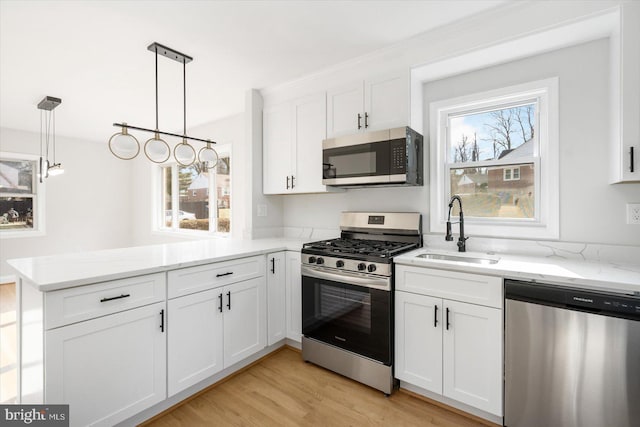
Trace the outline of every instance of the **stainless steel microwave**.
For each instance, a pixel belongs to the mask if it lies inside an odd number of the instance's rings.
[[[407,126],[328,139],[323,141],[323,185],[342,187],[383,186],[423,186],[423,136]]]

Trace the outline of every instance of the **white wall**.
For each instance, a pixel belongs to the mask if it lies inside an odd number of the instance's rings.
[[[63,175],[47,178],[44,184],[46,188],[46,204],[45,208],[46,236],[23,238],[3,238],[0,233],[0,277],[13,276],[13,271],[6,263],[7,259],[131,246],[131,218],[135,215],[131,209],[130,196],[131,164],[117,159],[110,152],[106,144],[56,136],[57,151],[56,158],[66,170]],[[0,128],[0,151],[39,155],[40,134],[4,128]]]

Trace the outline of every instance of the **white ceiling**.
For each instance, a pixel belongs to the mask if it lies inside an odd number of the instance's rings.
[[[243,111],[245,90],[279,84],[390,45],[428,30],[463,18],[496,6],[505,0],[482,1],[130,1],[35,1],[0,0],[0,126],[38,132],[40,124],[37,103],[46,95],[62,98],[62,105],[56,109],[57,134],[105,142],[115,131],[111,123],[124,121],[134,125],[152,128],[154,124],[154,55],[145,48],[155,41],[194,57],[194,61],[187,65],[187,123],[190,127]],[[160,129],[179,132],[182,128],[182,68],[179,63],[159,57]]]

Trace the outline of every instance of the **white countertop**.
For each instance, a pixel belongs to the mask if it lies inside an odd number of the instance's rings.
[[[7,262],[17,273],[40,291],[50,291],[139,275],[160,272],[168,270],[285,250],[299,251],[306,240],[296,239],[275,238],[251,240],[215,239],[95,251],[29,258],[12,259]]]
[[[550,257],[539,257],[490,253],[468,252],[460,254],[456,252],[447,252],[424,247],[393,258],[396,264],[435,268],[463,272],[485,274],[515,279],[532,280],[542,283],[558,284],[586,288],[628,292],[640,292],[640,262],[636,265],[621,265],[611,262],[580,261],[561,259]],[[416,257],[425,252],[487,258],[500,258],[496,264],[473,264],[452,261],[432,260]]]

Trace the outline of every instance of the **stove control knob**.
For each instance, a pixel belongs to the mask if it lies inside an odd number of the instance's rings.
[[[313,264],[316,262],[316,257],[312,256],[308,258],[308,263]]]
[[[324,264],[324,259],[320,257],[318,257],[316,261],[316,265],[317,264],[319,265]]]
[[[373,272],[376,271],[376,266],[374,264],[370,264],[367,269],[369,272]]]
[[[337,261],[336,262],[336,267],[339,268],[344,267],[344,262],[345,261],[339,260]]]
[[[360,271],[362,271],[366,269],[366,265],[364,263],[360,263],[357,265],[357,269]]]

